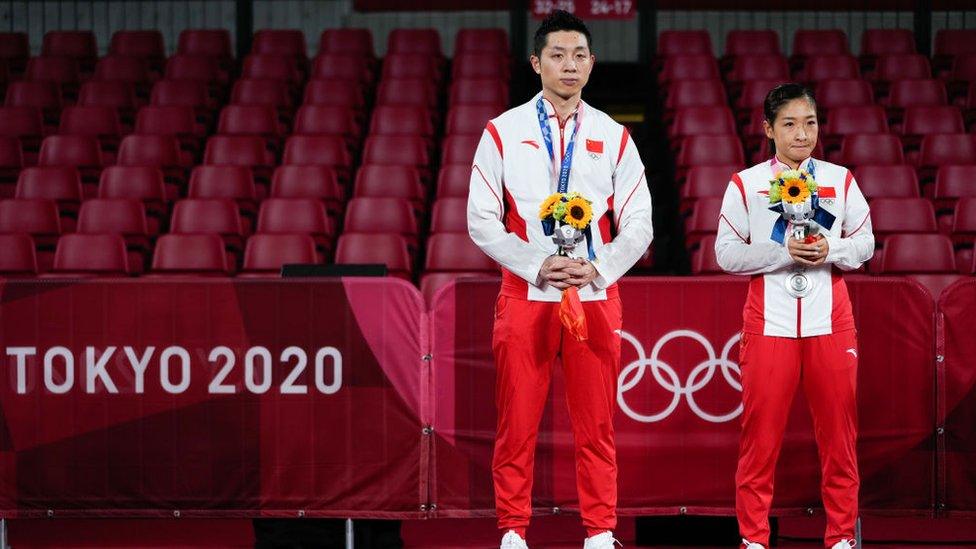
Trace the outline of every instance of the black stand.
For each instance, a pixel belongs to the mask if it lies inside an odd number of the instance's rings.
[[[670,546],[715,546],[734,547],[741,546],[741,539],[735,517],[688,516],[637,517],[635,527],[635,545],[643,547]],[[774,517],[770,517],[771,534],[770,545],[776,547],[778,534],[778,520]]]

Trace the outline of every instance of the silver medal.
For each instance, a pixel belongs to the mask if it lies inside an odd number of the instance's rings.
[[[786,289],[790,295],[796,298],[802,298],[808,296],[812,290],[812,280],[803,272],[792,272],[787,278],[785,282]]]

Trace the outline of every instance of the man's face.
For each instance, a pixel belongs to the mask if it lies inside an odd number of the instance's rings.
[[[548,34],[546,46],[542,49],[540,57],[533,55],[530,59],[535,72],[541,76],[543,88],[566,100],[579,93],[586,84],[596,58],[591,54],[586,38],[582,33],[574,31],[557,31]]]
[[[816,145],[818,138],[818,125],[817,114],[812,104],[805,98],[798,98],[788,102],[780,109],[772,126],[764,122],[766,136],[774,141],[776,147],[776,151],[786,159],[799,163],[811,155]]]

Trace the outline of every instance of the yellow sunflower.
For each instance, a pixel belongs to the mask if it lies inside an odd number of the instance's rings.
[[[555,193],[548,197],[542,204],[540,208],[539,215],[539,219],[545,219],[551,216],[557,203],[561,200],[561,193]]]
[[[791,179],[785,181],[782,186],[781,193],[782,200],[791,204],[798,204],[807,200],[810,196],[811,192],[806,182],[800,179]]]
[[[574,197],[567,202],[565,216],[562,220],[568,224],[579,230],[585,229],[589,224],[592,218],[592,209],[589,202],[580,197]]]

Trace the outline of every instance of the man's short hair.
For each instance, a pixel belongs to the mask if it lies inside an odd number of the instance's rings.
[[[534,36],[534,53],[537,57],[541,56],[542,49],[546,46],[548,35],[553,32],[564,31],[573,31],[578,32],[584,35],[586,39],[588,48],[592,49],[592,39],[591,34],[584,22],[573,14],[563,10],[554,10],[541,22]]]

